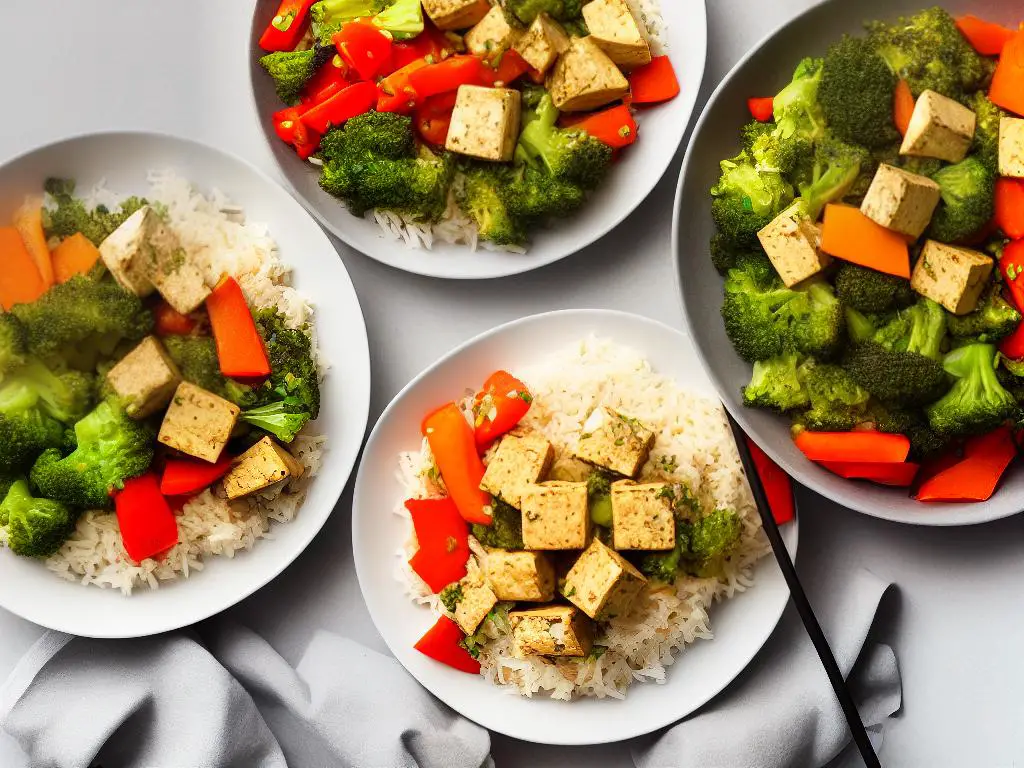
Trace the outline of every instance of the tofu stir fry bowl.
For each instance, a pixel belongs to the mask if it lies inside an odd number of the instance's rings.
[[[370,440],[355,494],[354,539],[358,573],[370,611],[394,653],[434,694],[488,727],[533,741],[572,743],[619,739],[654,729],[691,711],[739,671],[777,618],[786,597],[752,501],[722,408],[703,376],[678,361],[693,355],[687,338],[657,323],[613,312],[579,311],[537,316],[500,328],[456,351],[412,384],[388,409]],[[653,721],[615,720],[618,707],[642,713],[658,701],[672,702]],[[392,520],[379,519],[387,500],[395,513]]]

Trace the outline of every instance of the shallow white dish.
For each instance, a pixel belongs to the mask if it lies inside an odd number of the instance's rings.
[[[272,180],[242,160],[192,141],[159,134],[133,133],[104,133],[73,138],[35,150],[0,166],[0,221],[5,221],[27,193],[39,193],[47,176],[74,177],[83,191],[104,178],[113,192],[145,195],[147,170],[172,168],[206,194],[217,187],[244,209],[249,219],[268,223],[285,262],[294,268],[294,284],[315,303],[320,346],[325,359],[333,364],[322,389],[322,412],[314,428],[329,438],[323,466],[294,522],[273,527],[274,538],[258,542],[253,550],[232,558],[208,558],[204,570],[154,591],[139,587],[129,599],[119,592],[65,581],[40,564],[0,550],[0,607],[43,626],[83,636],[113,638],[145,636],[187,626],[233,606],[273,579],[301,554],[329,517],[355,464],[367,423],[370,391],[370,369],[366,331],[358,301],[347,272],[328,238],[302,208]]]
[[[745,668],[773,631],[788,601],[788,591],[778,566],[769,555],[756,568],[756,587],[711,609],[711,626],[717,638],[689,646],[669,669],[666,684],[633,683],[624,701],[584,699],[567,703],[538,697],[531,700],[504,692],[478,676],[455,671],[420,654],[412,646],[435,621],[430,611],[409,601],[393,574],[408,522],[392,512],[404,495],[396,474],[398,453],[420,448],[420,420],[430,409],[452,399],[499,368],[517,369],[594,333],[643,352],[656,371],[670,375],[682,386],[716,397],[686,334],[637,315],[604,310],[569,310],[532,316],[498,327],[453,350],[410,383],[385,410],[367,442],[356,483],[353,510],[353,547],[357,574],[366,604],[377,628],[396,657],[428,690],[461,714],[494,731],[532,742],[572,745],[612,742],[646,734],[687,716],[718,693]],[[791,554],[796,551],[798,529],[795,522],[782,530]]]
[[[272,81],[257,61],[263,53],[256,42],[278,7],[278,0],[261,0],[255,6],[250,48],[250,73],[257,117],[262,131],[286,181],[300,201],[328,229],[352,247],[378,261],[408,272],[450,279],[479,279],[500,277],[529,271],[562,259],[600,239],[630,215],[651,192],[670,165],[683,138],[695,106],[705,68],[707,40],[707,24],[704,0],[660,0],[666,28],[667,51],[680,80],[681,94],[670,103],[643,109],[638,117],[640,139],[626,150],[608,178],[579,214],[546,230],[538,230],[527,254],[472,252],[468,247],[439,244],[429,251],[409,249],[397,241],[385,238],[377,224],[352,215],[342,202],[320,190],[318,169],[300,158],[275,135],[269,116],[283,107],[276,95]]]

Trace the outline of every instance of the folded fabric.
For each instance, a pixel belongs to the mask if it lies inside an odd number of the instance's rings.
[[[728,689],[701,711],[652,739],[641,740],[632,752],[637,768],[812,768],[830,763],[834,766],[858,764],[844,716],[826,675],[794,609],[789,608],[781,625],[750,669]],[[839,665],[850,686],[872,741],[878,750],[884,724],[901,707],[901,682],[894,650],[869,636],[881,603],[891,585],[864,569],[852,575],[838,597],[815,609]]]
[[[317,633],[296,669],[292,667],[256,634],[235,624],[220,620],[204,625],[199,634],[181,633],[129,641],[98,641],[48,632],[23,660],[0,692],[0,764],[7,768],[86,768],[96,765],[130,768],[265,768],[341,766],[364,768],[476,768],[490,764],[488,732],[453,713],[424,690],[393,660],[330,633]]]

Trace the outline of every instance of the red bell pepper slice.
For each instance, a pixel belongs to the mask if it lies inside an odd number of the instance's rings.
[[[380,112],[396,112],[407,113],[412,111],[416,102],[416,94],[411,85],[410,78],[412,73],[427,66],[427,60],[420,58],[409,63],[384,78],[379,84],[379,95],[376,110]]]
[[[652,104],[666,102],[678,96],[681,89],[672,64],[668,56],[653,57],[650,63],[634,70],[629,76],[631,100],[633,104]]]
[[[335,56],[318,70],[306,85],[303,91],[304,97],[303,101],[310,106],[320,103],[351,84],[349,80],[349,70],[339,56]]]
[[[385,34],[369,21],[353,21],[343,25],[339,31],[333,35],[332,40],[342,60],[364,80],[369,80],[375,77],[381,70],[387,66],[390,59],[393,42],[392,38]]]
[[[986,435],[970,438],[965,444],[963,460],[930,478],[921,485],[915,498],[924,502],[975,502],[986,501],[993,495],[1000,479],[1018,453],[1010,426],[1004,426]]]
[[[621,149],[634,143],[637,139],[638,127],[631,111],[624,103],[597,113],[592,114],[578,121],[572,121],[572,127],[583,131],[616,149]]]
[[[772,515],[777,525],[781,525],[792,521],[795,517],[795,506],[791,479],[754,441],[746,436],[746,442],[765,491]]]
[[[1012,36],[1004,45],[990,86],[989,97],[996,105],[1024,117],[1024,28]]]
[[[350,118],[366,113],[376,105],[378,97],[378,88],[374,82],[360,82],[351,85],[332,96],[325,101],[305,111],[301,116],[301,122],[308,128],[320,134],[326,133],[329,128],[342,125]]]
[[[1019,309],[1024,308],[1024,240],[1018,240],[1008,244],[1005,248],[999,262],[999,266],[1005,284],[1015,306]]]
[[[525,416],[531,406],[533,399],[526,385],[521,381],[504,370],[494,372],[485,382],[482,389],[475,397],[474,408],[476,445],[482,451],[486,450],[493,442],[516,427]]]
[[[460,86],[468,84],[481,84],[483,63],[480,58],[470,55],[453,56],[435,64],[430,64],[410,74],[410,85],[416,93],[419,102],[432,96],[450,91],[456,91]]]
[[[176,518],[167,501],[161,493],[154,472],[126,480],[123,488],[114,492],[115,508],[122,539],[126,552],[133,561],[140,562],[164,552],[177,544],[179,538]]]
[[[391,56],[386,68],[379,73],[388,76],[414,62],[422,60],[425,65],[427,63],[425,56],[415,44],[413,40],[406,42],[395,42],[392,47]]]
[[[868,480],[883,485],[898,487],[911,487],[920,468],[919,464],[906,462],[902,463],[874,462],[825,462],[820,462],[825,468],[846,479],[859,479]]]
[[[221,371],[226,377],[249,379],[259,379],[269,375],[271,370],[262,339],[256,327],[250,308],[238,283],[233,277],[224,277],[205,301],[217,350]]]
[[[753,118],[760,122],[769,122],[773,120],[774,112],[774,97],[755,97],[748,99],[748,108]]]
[[[906,461],[910,448],[910,442],[907,436],[867,431],[849,432],[815,432],[806,429],[794,439],[796,445],[808,459],[818,462],[873,462],[900,463]]]
[[[477,450],[473,431],[462,412],[455,403],[450,403],[428,415],[423,421],[422,432],[427,439],[436,464],[450,496],[464,519],[470,523],[489,525],[493,522],[490,510],[493,499],[479,488],[485,469]]]
[[[192,317],[178,312],[165,301],[161,300],[153,310],[154,322],[154,330],[157,336],[188,335],[196,328],[196,322]]]
[[[977,52],[985,56],[997,56],[1001,54],[1006,44],[1016,34],[1013,30],[995,23],[985,21],[975,16],[969,14],[956,19],[956,25],[964,36]]]
[[[282,0],[277,11],[260,38],[259,43],[260,47],[268,52],[293,51],[305,32],[308,25],[309,10],[316,0]]]
[[[430,658],[460,671],[472,674],[478,674],[481,668],[480,664],[461,644],[465,637],[458,625],[446,616],[441,616],[432,628],[427,631],[419,641],[415,644],[414,648]]]
[[[996,181],[995,194],[995,223],[1008,237],[1015,240],[1024,238],[1024,179],[1006,178],[1001,178]]]
[[[415,122],[417,130],[422,138],[428,143],[440,147],[445,146],[457,96],[457,92],[451,91],[431,97],[423,101],[415,111]]]
[[[1019,361],[1024,359],[1024,323],[1021,323],[1013,333],[1003,339],[999,345],[999,352],[1009,359]]]
[[[454,54],[455,50],[451,40],[444,31],[438,29],[425,14],[424,23],[424,31],[412,40],[405,43],[411,45],[421,58],[425,58],[429,64],[437,63]]]
[[[224,452],[215,463],[194,459],[167,459],[160,484],[160,492],[166,496],[185,496],[199,492],[207,488],[226,474],[232,465],[233,457]]]
[[[529,71],[531,67],[516,50],[510,49],[503,52],[495,67],[486,61],[481,68],[481,79],[484,84],[494,87],[504,87],[513,83]]]
[[[436,594],[446,586],[463,578],[466,574],[466,566],[470,553],[468,541],[469,527],[449,496],[438,499],[411,499],[406,501],[405,505],[411,516],[420,548],[409,561],[413,569]]]

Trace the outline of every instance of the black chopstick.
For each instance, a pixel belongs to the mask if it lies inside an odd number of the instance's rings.
[[[801,584],[793,563],[771,511],[763,485],[746,442],[746,436],[731,415],[726,411],[744,469],[759,513],[774,554],[786,581],[794,604],[828,677],[844,714],[854,741],[867,768],[880,768],[880,763],[867,735],[864,725],[845,680]]]

